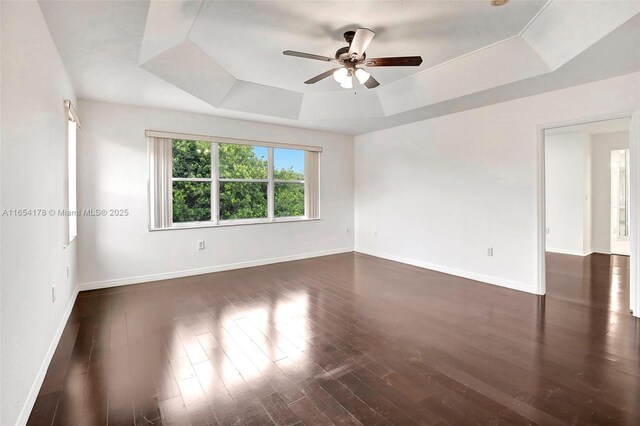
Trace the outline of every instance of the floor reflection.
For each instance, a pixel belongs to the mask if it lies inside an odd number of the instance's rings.
[[[547,295],[616,312],[629,312],[629,256],[594,254],[587,256],[575,256],[551,253],[547,253],[546,257],[547,283]]]
[[[28,424],[260,424],[530,424],[639,424],[640,324],[628,312],[628,258],[597,255],[586,257],[549,255],[546,298],[359,254],[344,254],[301,261],[81,294],[55,354]]]
[[[299,360],[310,346],[311,328],[309,321],[309,298],[305,290],[286,292],[282,295],[245,302],[241,301],[218,307],[214,316],[218,318],[217,327],[214,332],[222,350],[211,361],[223,382],[233,384],[239,381],[251,382],[270,372],[275,366],[274,362],[287,358],[293,361]]]
[[[636,379],[639,369],[632,359],[638,356],[637,338],[629,327],[638,324],[630,312],[629,305],[630,282],[629,277],[629,256],[593,254],[586,257],[547,253],[547,302],[554,306],[550,316],[540,319],[544,323],[553,324],[554,328],[562,327],[573,333],[571,351],[583,357],[580,361],[572,365],[578,372],[576,378],[585,389],[608,389],[608,399],[614,399],[629,412],[620,414],[630,424],[637,422],[636,418],[628,413],[633,411],[636,405],[640,382]],[[545,354],[540,356],[540,362],[548,366],[548,357],[562,355],[545,348]],[[596,423],[606,421],[593,412],[588,421]],[[581,307],[588,307],[585,312]]]

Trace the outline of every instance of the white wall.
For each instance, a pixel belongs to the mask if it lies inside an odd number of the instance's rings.
[[[141,108],[89,101],[80,101],[83,128],[79,135],[79,208],[114,208],[129,209],[131,217],[79,217],[79,280],[83,287],[119,284],[169,277],[177,273],[206,272],[235,265],[340,251],[353,250],[353,138],[348,136],[171,111]],[[312,221],[148,232],[147,195],[147,129],[322,146],[321,163],[321,221]],[[196,242],[205,239],[207,250],[198,251]]]
[[[537,186],[538,126],[547,124],[631,111],[639,107],[639,73],[614,78],[436,118],[355,137],[355,178],[356,250],[535,293],[538,278],[537,215]],[[494,257],[486,257],[487,247],[494,247]]]
[[[587,254],[590,249],[590,231],[591,227],[590,214],[591,210],[590,181],[590,161],[591,139],[589,133],[575,133],[549,135],[545,136],[545,165],[546,227],[548,232],[546,236],[546,247],[548,251],[579,255]]]
[[[3,209],[31,208],[64,209],[66,120],[62,100],[74,98],[74,93],[37,3],[32,1],[1,2],[1,77],[2,93],[1,202]],[[76,259],[76,244],[64,249],[66,220],[62,217],[3,217],[1,221],[2,260],[1,321],[2,416],[0,420],[1,425],[12,425],[26,420],[45,373],[53,343],[56,343],[60,325],[74,296]],[[52,303],[51,284],[56,284],[57,300]],[[67,264],[71,272],[70,278],[65,277]]]
[[[629,132],[621,132],[593,134],[582,132],[572,133],[547,135],[545,139],[546,223],[549,232],[546,237],[546,247],[548,251],[580,255],[585,255],[595,252],[610,253],[611,178],[610,157],[612,150],[629,148]]]
[[[593,187],[592,198],[592,250],[596,252],[606,253],[610,253],[611,231],[611,150],[629,149],[629,132],[615,132],[613,133],[596,134],[591,136],[593,153],[592,166],[592,183]]]

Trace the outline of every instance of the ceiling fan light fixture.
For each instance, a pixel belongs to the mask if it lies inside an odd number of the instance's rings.
[[[360,83],[360,84],[364,84],[368,81],[370,77],[370,73],[369,73],[363,69],[359,68],[354,72],[356,77]]]
[[[355,31],[345,31],[344,36],[345,40],[349,45],[338,49],[333,57],[324,56],[289,50],[283,51],[283,55],[339,64],[339,68],[330,69],[305,81],[304,84],[314,84],[331,76],[345,89],[352,89],[356,83],[355,79],[368,89],[374,89],[381,84],[364,69],[357,68],[358,66],[373,67],[420,66],[423,62],[420,56],[385,57],[375,58],[367,58],[366,51],[369,45],[375,36],[375,32],[366,28],[359,28]],[[509,0],[488,0],[498,2],[506,2]]]
[[[343,80],[340,84],[341,87],[347,89],[352,89],[353,87],[353,83],[352,78],[353,77],[349,76]]]
[[[345,68],[341,68],[337,70],[333,73],[333,75],[334,79],[339,83],[341,83],[347,79],[348,79],[348,70]]]

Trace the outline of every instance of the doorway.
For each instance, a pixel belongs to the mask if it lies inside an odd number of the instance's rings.
[[[611,227],[610,250],[611,254],[623,255],[630,256],[630,216],[629,212],[630,204],[630,149],[611,150]]]
[[[539,243],[539,294],[557,294],[568,298],[607,293],[608,297],[597,303],[606,304],[609,309],[628,311],[630,307],[639,317],[640,309],[633,309],[637,302],[635,298],[638,274],[634,246],[638,241],[634,218],[634,178],[639,171],[632,170],[637,143],[635,128],[636,119],[631,120],[631,113],[615,117],[547,126],[540,128]],[[602,277],[609,277],[608,283]]]

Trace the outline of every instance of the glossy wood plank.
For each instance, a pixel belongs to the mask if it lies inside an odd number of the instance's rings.
[[[274,265],[81,293],[55,353],[29,421],[29,425],[328,425],[449,424],[453,425],[518,424],[640,424],[640,323],[628,311],[629,258],[594,254],[586,257],[548,254],[548,296],[539,297],[363,255],[346,254]]]

